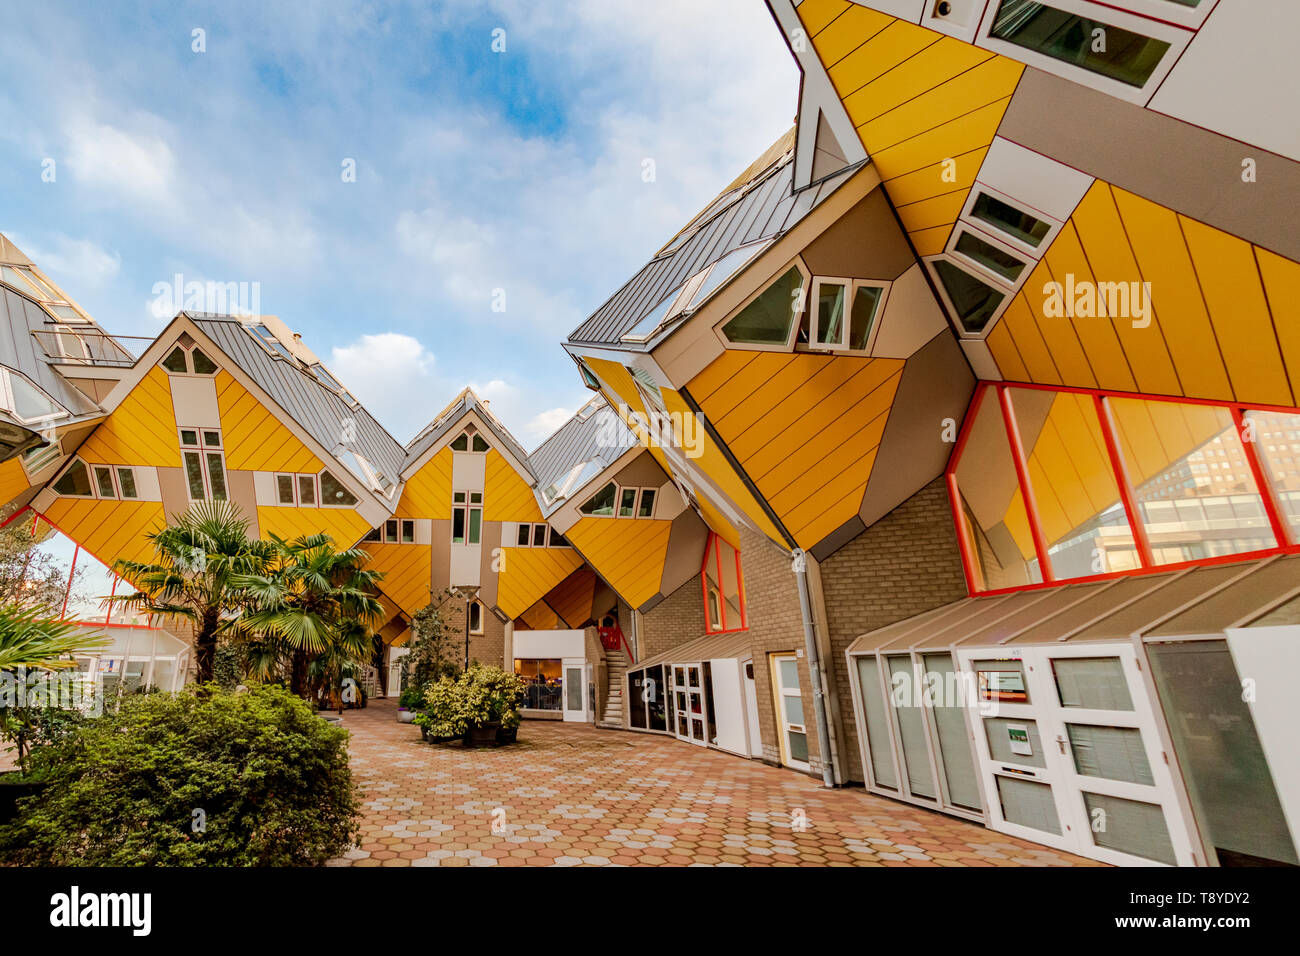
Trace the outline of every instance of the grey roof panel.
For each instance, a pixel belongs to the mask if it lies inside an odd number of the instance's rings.
[[[651,261],[570,334],[570,343],[615,344],[660,302],[693,275],[743,245],[763,239],[769,239],[788,231],[860,168],[861,164],[851,166],[792,195],[793,171],[792,158],[788,158],[762,173],[741,196],[711,214],[710,218],[694,226],[694,232],[674,250]]]
[[[528,454],[513,436],[471,389],[465,388],[457,397],[450,406],[407,445],[400,471],[405,471],[459,423],[464,415],[472,410],[479,412],[480,417],[499,444],[503,445],[522,466],[531,471]]]
[[[352,407],[339,395],[319,382],[313,375],[285,359],[273,356],[258,343],[239,318],[202,313],[187,313],[199,328],[246,373],[256,381],[289,416],[327,450],[332,450],[342,442],[345,421],[351,420],[355,426],[357,451],[390,480],[397,482],[406,451],[362,405]]]
[[[45,353],[32,331],[53,331],[54,325],[68,325],[58,321],[38,303],[4,285],[0,287],[0,363],[23,374],[47,393],[76,417],[94,414],[102,411],[96,403],[65,379],[46,359]],[[94,325],[88,327],[100,331]]]
[[[584,419],[580,417],[581,411],[570,419],[536,449],[529,458],[529,465],[537,477],[537,490],[544,489],[570,472],[575,466],[593,459],[599,459],[605,467],[612,465],[625,451],[637,444],[637,439],[607,404],[602,404]],[[539,500],[539,504],[546,511],[545,503]]]

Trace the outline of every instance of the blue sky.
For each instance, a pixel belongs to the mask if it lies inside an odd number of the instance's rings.
[[[588,397],[559,341],[620,286],[679,227],[792,124],[797,104],[798,73],[762,0],[451,0],[437,4],[344,2],[96,5],[45,1],[6,19],[0,50],[0,227],[109,331],[149,336],[164,324],[148,309],[154,285],[180,273],[188,280],[259,283],[261,310],[285,319],[401,441],[406,441],[465,384],[473,384],[528,448],[532,447]],[[54,159],[55,182],[42,182],[42,162]],[[341,179],[346,159],[355,160],[356,182]],[[505,291],[505,312],[491,309],[495,289]],[[505,53],[492,52],[495,30],[504,30]],[[206,52],[193,52],[195,29],[203,29]],[[654,160],[655,180],[643,182],[645,159]]]

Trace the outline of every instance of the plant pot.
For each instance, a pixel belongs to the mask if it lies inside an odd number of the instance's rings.
[[[518,726],[508,728],[503,726],[496,731],[496,742],[499,744],[512,744],[517,742]]]
[[[0,774],[0,824],[8,823],[18,816],[17,801],[40,794],[46,787],[45,782],[22,781],[18,772]]]
[[[464,738],[464,746],[469,747],[484,747],[494,745],[497,741],[497,733],[501,728],[501,721],[489,721],[480,726],[475,726],[468,729]]]
[[[413,722],[417,712],[416,710],[399,707],[397,713],[397,719],[399,723],[409,724]]]

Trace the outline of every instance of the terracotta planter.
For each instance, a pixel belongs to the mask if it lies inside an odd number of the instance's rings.
[[[497,734],[501,727],[500,721],[490,721],[480,726],[471,727],[467,732],[464,738],[464,746],[469,747],[483,747],[495,745],[497,741]]]
[[[9,822],[17,817],[18,813],[17,801],[29,797],[38,795],[44,791],[46,784],[42,782],[22,782],[17,779],[19,775],[15,773],[0,774],[0,824]]]

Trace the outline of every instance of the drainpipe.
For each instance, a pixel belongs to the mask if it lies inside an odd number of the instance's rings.
[[[834,787],[834,774],[832,750],[823,687],[818,649],[815,637],[806,567],[806,556],[802,549],[794,548],[791,552],[793,570],[796,576],[810,681],[812,685],[814,710],[822,769],[823,784],[828,789]]]

